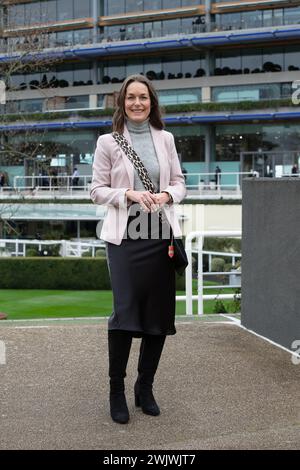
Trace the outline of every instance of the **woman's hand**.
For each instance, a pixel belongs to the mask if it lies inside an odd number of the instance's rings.
[[[136,191],[130,189],[126,191],[126,197],[131,201],[139,203],[142,209],[146,212],[155,212],[158,208],[158,203],[156,198],[157,194],[152,194],[151,192],[147,191]]]
[[[171,201],[171,197],[168,192],[163,192],[155,194],[156,199],[156,203],[161,207],[165,204],[169,203]]]

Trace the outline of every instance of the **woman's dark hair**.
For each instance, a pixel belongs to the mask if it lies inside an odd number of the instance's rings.
[[[126,116],[125,111],[125,102],[126,92],[129,85],[134,82],[138,82],[143,84],[147,86],[149,92],[151,103],[151,109],[149,117],[149,122],[153,127],[157,129],[162,130],[164,127],[159,106],[158,97],[156,92],[150,80],[148,80],[145,76],[137,74],[139,75],[132,75],[126,78],[122,85],[117,101],[117,107],[114,113],[112,123],[113,121],[113,131],[123,133]]]

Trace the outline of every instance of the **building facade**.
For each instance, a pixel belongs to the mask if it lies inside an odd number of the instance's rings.
[[[99,135],[110,131],[112,112],[120,85],[126,76],[133,73],[142,73],[152,80],[157,88],[164,111],[165,127],[174,133],[178,152],[183,166],[188,173],[213,173],[217,164],[223,173],[256,170],[263,176],[286,172],[300,160],[300,109],[297,98],[297,89],[300,82],[300,1],[272,0],[219,1],[197,0],[2,0],[0,10],[0,78],[6,84],[6,103],[1,105],[0,136],[0,169],[5,173],[11,186],[15,177],[52,174],[71,175],[76,165],[81,175],[90,175],[95,143]],[[189,176],[188,183],[193,187],[193,176]]]

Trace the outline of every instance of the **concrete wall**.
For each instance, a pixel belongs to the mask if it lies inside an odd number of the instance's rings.
[[[300,203],[300,178],[276,179],[260,178],[243,181],[243,206],[242,213],[243,217],[242,260],[242,325],[264,336],[289,349],[294,349],[291,344],[296,340],[300,340]]]
[[[183,216],[185,219],[182,226],[184,236],[191,232],[203,230],[208,231],[222,231],[226,230],[231,231],[239,231],[242,227],[242,212],[241,205],[226,205],[182,204],[176,206],[176,211],[179,216]]]

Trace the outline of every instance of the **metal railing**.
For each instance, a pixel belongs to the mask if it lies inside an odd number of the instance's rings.
[[[188,173],[185,175],[186,179],[186,185],[188,190],[198,190],[200,194],[205,191],[211,191],[213,190],[219,192],[228,190],[233,191],[240,193],[241,189],[241,184],[243,177],[253,176],[253,172],[222,172],[221,174],[217,174],[213,172],[208,173]]]
[[[78,184],[73,184],[73,177],[62,174],[63,175],[51,176],[43,176],[39,175],[25,176],[15,176],[14,178],[13,189],[21,191],[30,189],[43,190],[47,190],[51,191],[57,189],[63,189],[67,191],[78,189],[89,191],[92,175],[87,175],[79,176]],[[240,191],[242,178],[246,176],[253,176],[253,172],[223,172],[216,177],[215,172],[207,173],[199,173],[193,172],[191,173],[186,173],[185,176],[187,189],[203,191],[206,190],[219,190],[217,191],[228,190]]]
[[[188,234],[185,241],[185,247],[189,263],[189,264],[186,270],[186,276],[185,280],[186,284],[186,295],[182,296],[176,296],[176,300],[182,301],[186,301],[186,315],[190,316],[193,315],[193,300],[197,300],[198,306],[197,310],[199,316],[203,315],[203,300],[212,299],[233,299],[236,294],[216,294],[218,295],[203,294],[203,242],[205,237],[234,237],[241,238],[242,232],[240,231],[196,231]],[[192,253],[194,252],[198,253],[198,272],[197,291],[197,295],[193,295],[193,290]],[[196,239],[196,248],[193,249],[193,240]],[[218,286],[216,287],[223,288],[228,286]],[[221,275],[226,275],[223,271]],[[233,273],[229,272],[227,274],[230,275]],[[219,273],[212,273],[216,275]]]
[[[255,17],[234,21],[231,14],[230,21],[222,22],[213,22],[205,24],[195,23],[193,16],[190,20],[190,24],[177,24],[175,30],[174,26],[170,26],[167,22],[160,27],[153,22],[151,29],[145,29],[143,23],[136,23],[129,25],[122,31],[122,24],[117,26],[118,29],[114,28],[109,29],[104,33],[93,34],[92,32],[85,37],[79,37],[70,33],[66,33],[66,38],[57,38],[55,33],[46,32],[40,33],[35,43],[33,40],[28,42],[28,38],[25,32],[23,40],[20,36],[17,40],[12,40],[7,44],[0,44],[0,52],[7,53],[12,53],[16,51],[23,51],[40,50],[50,48],[57,48],[90,45],[109,42],[129,41],[143,39],[162,38],[168,36],[176,36],[179,34],[188,34],[188,35],[222,31],[228,31],[254,29],[281,26],[290,26],[299,24],[300,20],[300,15],[294,16],[293,20],[290,18],[274,17],[266,19]],[[51,28],[51,22],[48,27]]]
[[[51,255],[51,248],[58,247],[59,245],[59,255],[63,257],[80,257],[86,253],[90,253],[91,258],[96,256],[96,250],[100,248],[105,248],[105,244],[102,240],[86,241],[50,240],[38,240],[16,239],[0,239],[0,257],[26,257],[27,249],[31,248],[36,249],[36,255],[43,256]]]
[[[77,177],[62,174],[55,176],[42,175],[22,176],[15,176],[14,178],[13,189],[18,192],[19,191],[35,191],[36,194],[39,191],[43,192],[48,191],[53,192],[51,191],[61,190],[72,193],[74,190],[89,191],[92,175],[85,175]],[[78,180],[75,184],[75,178]]]

